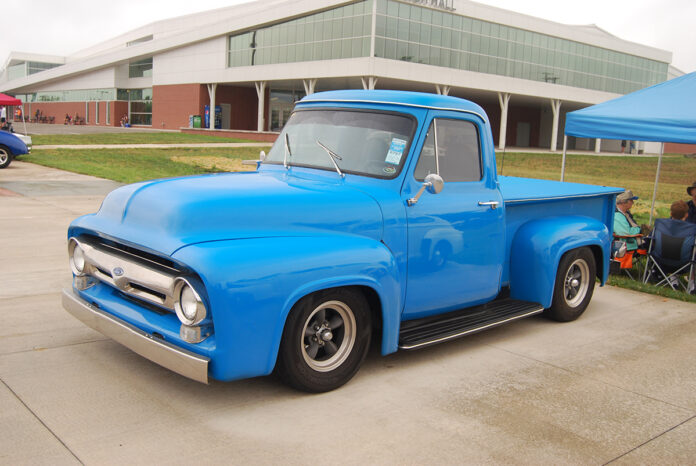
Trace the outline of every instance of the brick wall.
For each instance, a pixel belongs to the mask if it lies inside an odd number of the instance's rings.
[[[218,86],[216,93],[216,98],[217,104],[225,103],[231,105],[231,115],[230,128],[242,130],[257,130],[257,116],[258,100],[255,88],[250,88],[231,86]],[[267,88],[265,103],[265,111],[267,116],[269,107],[269,92]],[[264,130],[268,130],[268,123],[267,121]]]
[[[669,143],[665,143],[664,151],[665,153],[688,154],[696,154],[696,144],[689,144]]]
[[[203,115],[203,106],[202,102],[204,97],[207,99],[207,91],[204,86],[197,84],[185,84],[181,85],[173,85],[153,86],[153,103],[152,128],[176,129],[188,126],[189,122],[189,115]],[[205,89],[205,95],[202,93]]]
[[[74,120],[76,114],[85,119],[85,102],[35,102],[25,105],[26,118],[34,120],[37,110],[41,111],[42,116],[49,117],[53,117],[55,124],[64,124],[66,114],[70,115]],[[106,112],[107,102],[99,102],[99,126],[119,126],[121,116],[128,113],[128,102],[109,101],[110,108],[111,122],[107,124],[106,117]],[[89,102],[89,120],[87,124],[92,125],[96,125],[96,102]]]

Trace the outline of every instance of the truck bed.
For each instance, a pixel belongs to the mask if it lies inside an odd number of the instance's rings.
[[[615,195],[624,191],[624,188],[611,187],[545,180],[504,176],[498,178],[502,195],[506,205],[521,203],[528,203],[566,199],[573,198],[573,199],[611,195]]]
[[[610,235],[613,229],[613,214],[615,207],[615,196],[625,190],[621,188],[515,177],[499,176],[499,184],[506,210],[506,259],[503,268],[502,279],[503,286],[509,283],[509,268],[512,242],[519,228],[526,223],[544,218],[576,216],[580,218],[587,217],[597,220],[606,225]]]

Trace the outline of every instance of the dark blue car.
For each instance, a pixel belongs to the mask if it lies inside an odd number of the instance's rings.
[[[10,132],[0,131],[0,169],[8,167],[14,157],[24,154],[27,154],[29,151],[25,143],[19,138]]]

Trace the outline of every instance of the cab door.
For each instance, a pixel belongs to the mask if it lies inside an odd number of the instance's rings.
[[[408,227],[408,261],[407,284],[403,319],[408,320],[479,304],[492,299],[499,293],[505,248],[504,239],[504,208],[495,173],[495,160],[490,156],[488,161],[482,154],[493,154],[492,139],[480,137],[488,129],[477,116],[456,112],[431,112],[428,131],[418,158],[411,164],[402,193],[406,207]],[[422,186],[425,178],[429,173],[437,173],[444,181],[444,187],[438,195],[425,191],[414,204],[408,202]]]

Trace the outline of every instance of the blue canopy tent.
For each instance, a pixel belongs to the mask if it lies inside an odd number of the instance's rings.
[[[660,172],[664,142],[687,143],[696,143],[696,71],[677,78],[583,109],[567,113],[566,118],[561,182],[564,178],[567,141],[567,136],[591,138],[649,141],[662,142],[656,175],[650,217],[651,223],[653,214],[658,181]]]

